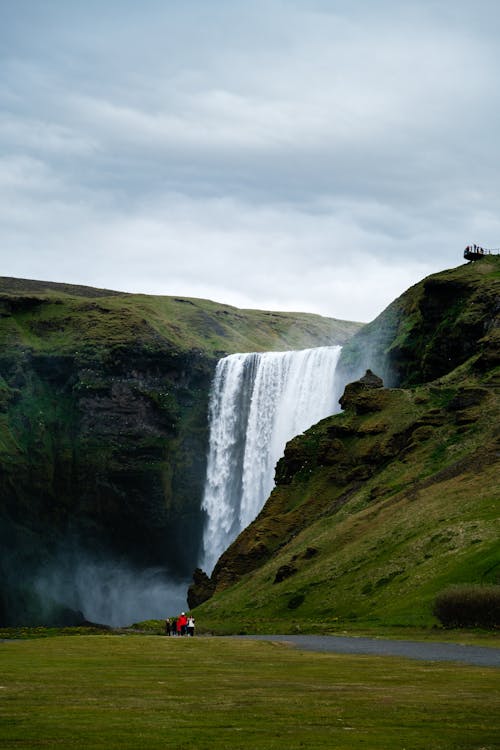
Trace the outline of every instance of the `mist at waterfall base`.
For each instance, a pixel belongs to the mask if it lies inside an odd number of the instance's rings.
[[[81,613],[82,619],[89,622],[116,627],[120,627],[151,619],[163,619],[187,609],[186,594],[188,581],[173,580],[171,572],[161,568],[137,569],[125,561],[94,559],[81,550],[74,550],[70,552],[61,552],[54,562],[38,573],[34,585],[40,604],[39,619],[48,622],[55,619],[56,624],[65,624],[56,620],[68,612],[69,624],[74,624],[74,613]]]
[[[322,419],[338,411],[339,390],[335,383],[335,372],[341,349],[340,345],[298,351],[234,354],[219,360],[212,387],[209,410],[210,431],[206,481],[202,507],[206,514],[201,567],[210,574],[219,557],[240,532],[257,516],[273,488],[275,466],[288,441]]]

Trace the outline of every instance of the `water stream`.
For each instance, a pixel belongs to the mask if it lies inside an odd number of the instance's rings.
[[[323,418],[338,410],[338,394],[335,387],[335,370],[341,349],[340,345],[298,351],[234,354],[219,360],[213,382],[209,410],[210,432],[207,474],[202,507],[206,514],[206,523],[203,543],[204,555],[201,566],[210,573],[217,559],[243,528],[253,520],[262,508],[273,487],[275,465],[283,453],[286,442]]]

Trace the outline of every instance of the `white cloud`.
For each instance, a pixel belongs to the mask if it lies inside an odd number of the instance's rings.
[[[10,115],[0,116],[0,142],[7,148],[30,152],[64,154],[72,154],[82,156],[88,156],[95,148],[95,144],[87,137],[83,136],[69,128],[52,122],[26,118]]]
[[[233,199],[195,198],[173,194],[165,195],[153,205],[144,205],[128,215],[104,208],[106,202],[92,206],[87,202],[71,203],[63,199],[64,189],[58,197],[30,200],[28,195],[23,197],[24,221],[4,213],[3,222],[11,225],[11,255],[6,260],[4,274],[48,278],[46,268],[53,265],[52,280],[77,280],[81,283],[138,292],[207,297],[238,306],[313,311],[336,317],[369,320],[415,279],[433,270],[433,263],[416,255],[409,263],[404,257],[398,257],[397,244],[383,229],[362,228],[363,220],[377,216],[375,207],[367,205],[357,218],[345,205],[322,205],[321,210],[306,213],[286,204],[260,207]],[[417,246],[422,237],[421,232],[415,240]]]
[[[21,24],[21,10],[9,9],[10,30],[4,26],[4,73],[0,96],[5,115],[0,124],[0,141],[5,155],[0,163],[0,250],[3,273],[150,292],[204,296],[244,306],[315,310],[338,317],[367,319],[422,275],[459,262],[466,242],[500,244],[496,84],[499,66],[496,41],[485,21],[484,1],[469,15],[465,3],[456,2],[453,14],[435,2],[409,6],[389,2],[357,4],[274,0],[245,7],[224,2],[208,7],[194,2],[178,7],[153,2],[148,13],[127,2],[76,6],[55,2],[43,15],[36,3],[18,0],[33,13],[33,31]]]
[[[95,136],[153,149],[176,148],[198,151],[213,148],[223,152],[241,148],[266,153],[284,148],[326,153],[352,148],[381,150],[386,159],[394,149],[406,149],[413,138],[416,149],[449,131],[451,117],[457,117],[452,127],[460,132],[467,123],[475,122],[478,128],[476,109],[495,82],[491,73],[492,51],[464,31],[452,34],[443,29],[415,28],[409,35],[406,29],[388,25],[384,16],[370,29],[330,16],[304,15],[309,23],[309,35],[292,27],[288,53],[250,57],[247,44],[241,50],[211,49],[206,70],[188,73],[184,69],[169,75],[168,68],[153,72],[154,85],[140,73],[120,92],[109,90],[113,98],[75,93],[70,100],[77,118],[82,117]]]

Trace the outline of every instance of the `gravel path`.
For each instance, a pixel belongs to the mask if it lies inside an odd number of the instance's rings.
[[[447,643],[392,640],[360,637],[302,635],[248,635],[232,637],[256,640],[278,641],[293,644],[302,649],[320,652],[330,652],[346,654],[364,654],[382,656],[395,656],[428,661],[446,661],[459,662],[477,666],[500,667],[500,648],[494,648]]]

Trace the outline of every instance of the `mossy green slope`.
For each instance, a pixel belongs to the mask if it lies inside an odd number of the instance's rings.
[[[477,368],[486,371],[498,366],[498,354],[500,347],[500,333],[498,325],[498,300],[500,281],[500,256],[488,256],[480,261],[466,264],[428,277],[412,287],[397,299],[372,322],[366,326],[344,347],[339,364],[339,375],[356,379],[369,368],[381,375],[388,386],[409,386],[430,381],[445,375],[474,356],[478,359]]]
[[[436,594],[451,583],[500,583],[499,471],[500,467],[498,369],[499,264],[496,259],[485,266],[442,274],[437,284],[450,277],[454,288],[462,273],[475,299],[489,299],[481,336],[470,339],[469,359],[457,355],[451,371],[428,383],[421,368],[419,385],[410,388],[354,389],[346,396],[344,413],[328,418],[291,441],[277,467],[276,487],[258,518],[247,528],[221,558],[212,574],[217,594],[199,608],[199,618],[214,628],[261,630],[295,628],[326,631],[354,623],[365,625],[428,625],[434,622],[431,605]],[[432,351],[421,331],[426,322],[407,324],[402,313],[392,342],[387,339],[385,349],[412,352]],[[425,308],[428,279],[398,300],[398,310],[410,309],[416,298]],[[455,318],[446,314],[448,331],[460,329],[469,312],[454,304]],[[393,319],[395,304],[377,321],[378,330],[388,329],[386,315]],[[364,329],[346,348],[361,352],[360,340],[367,343]],[[450,309],[444,294],[443,312]]]
[[[54,283],[0,278],[0,574],[4,583],[0,595],[0,623],[32,622],[24,613],[40,605],[32,601],[31,574],[61,554],[67,559],[65,547],[77,546],[98,556],[118,556],[140,566],[165,566],[186,577],[196,564],[203,522],[200,506],[206,454],[208,392],[217,359],[224,354],[238,351],[297,348],[343,342],[359,328],[359,324],[327,319],[315,315],[242,310],[204,300],[136,295]]]
[[[208,300],[180,297],[137,295],[63,284],[0,277],[0,333],[2,343],[17,343],[44,352],[83,354],[88,346],[93,350],[101,345],[107,349],[139,341],[143,347],[194,350],[218,356],[239,351],[276,351],[344,343],[361,328],[361,324],[304,313],[243,310]]]

